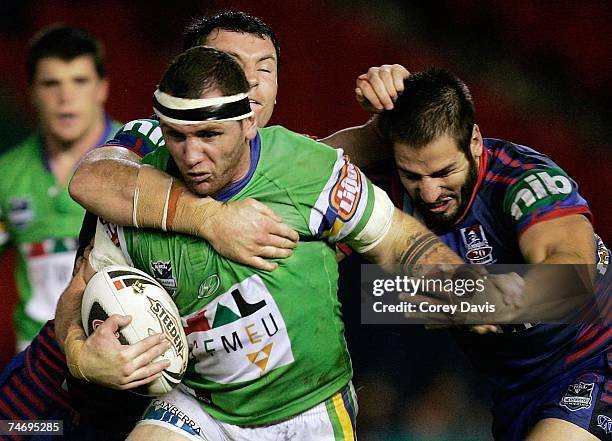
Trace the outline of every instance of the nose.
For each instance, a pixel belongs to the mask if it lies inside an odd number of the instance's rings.
[[[69,102],[72,98],[74,94],[74,88],[72,87],[68,84],[61,84],[59,88],[59,98],[61,102]]]
[[[441,188],[439,184],[436,179],[429,177],[423,177],[419,183],[418,189],[420,197],[424,202],[429,204],[434,203],[437,201],[441,194]]]
[[[187,137],[184,142],[184,146],[183,150],[184,156],[183,160],[188,167],[192,168],[202,161],[203,155],[203,151],[197,139],[192,137]]]
[[[255,88],[258,84],[258,80],[257,71],[255,67],[254,66],[250,66],[244,68],[245,75],[251,89]]]

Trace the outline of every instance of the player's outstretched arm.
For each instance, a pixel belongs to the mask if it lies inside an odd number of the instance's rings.
[[[462,259],[458,256],[415,218],[394,208],[388,229],[373,247],[362,253],[368,259],[384,267],[390,265],[400,265],[413,268],[411,272],[418,274],[418,269],[426,265],[443,264],[463,264]],[[359,244],[356,249],[359,253]]]
[[[298,242],[298,234],[290,228],[268,207],[252,199],[225,204],[210,198],[198,197],[187,190],[183,183],[152,167],[140,165],[138,156],[121,147],[102,147],[87,154],[79,165],[70,183],[70,194],[78,202],[92,212],[116,224],[160,229],[198,236],[207,240],[221,254],[235,261],[264,270],[273,270],[278,264],[267,260],[271,258],[285,258],[291,255]],[[241,241],[233,240],[239,236]]]
[[[364,167],[382,159],[390,158],[392,154],[391,146],[381,133],[377,114],[383,111],[392,109],[397,98],[404,90],[404,80],[410,75],[409,71],[399,64],[371,67],[368,71],[357,78],[355,92],[357,101],[365,111],[374,115],[363,125],[341,130],[321,140],[323,142],[335,148],[343,148],[355,164]]]

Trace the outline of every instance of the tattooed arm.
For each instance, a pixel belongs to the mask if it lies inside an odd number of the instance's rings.
[[[372,249],[363,254],[367,259],[384,267],[400,264],[406,268],[411,267],[413,272],[418,274],[424,265],[439,264],[460,264],[465,263],[430,231],[413,217],[394,209],[391,227],[382,240]]]

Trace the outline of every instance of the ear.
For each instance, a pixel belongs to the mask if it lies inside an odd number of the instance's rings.
[[[109,82],[107,78],[102,78],[99,83],[98,86],[98,102],[103,105],[106,101],[108,96],[109,90]]]
[[[482,155],[483,149],[483,139],[477,124],[474,124],[472,134],[470,145],[470,149],[473,157],[477,160]]]
[[[253,116],[246,118],[242,121],[243,127],[245,131],[245,135],[246,139],[250,141],[256,137],[258,125],[257,127],[257,123],[256,118],[253,114]]]

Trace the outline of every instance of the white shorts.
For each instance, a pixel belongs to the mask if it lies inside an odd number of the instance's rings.
[[[349,383],[346,387],[325,401],[302,413],[278,423],[264,426],[248,427],[237,426],[219,421],[206,412],[196,398],[186,392],[181,385],[165,395],[152,400],[138,425],[150,424],[161,426],[185,437],[186,440],[199,441],[273,441],[289,439],[293,441],[356,441],[355,420],[357,410],[356,397],[352,384]]]

